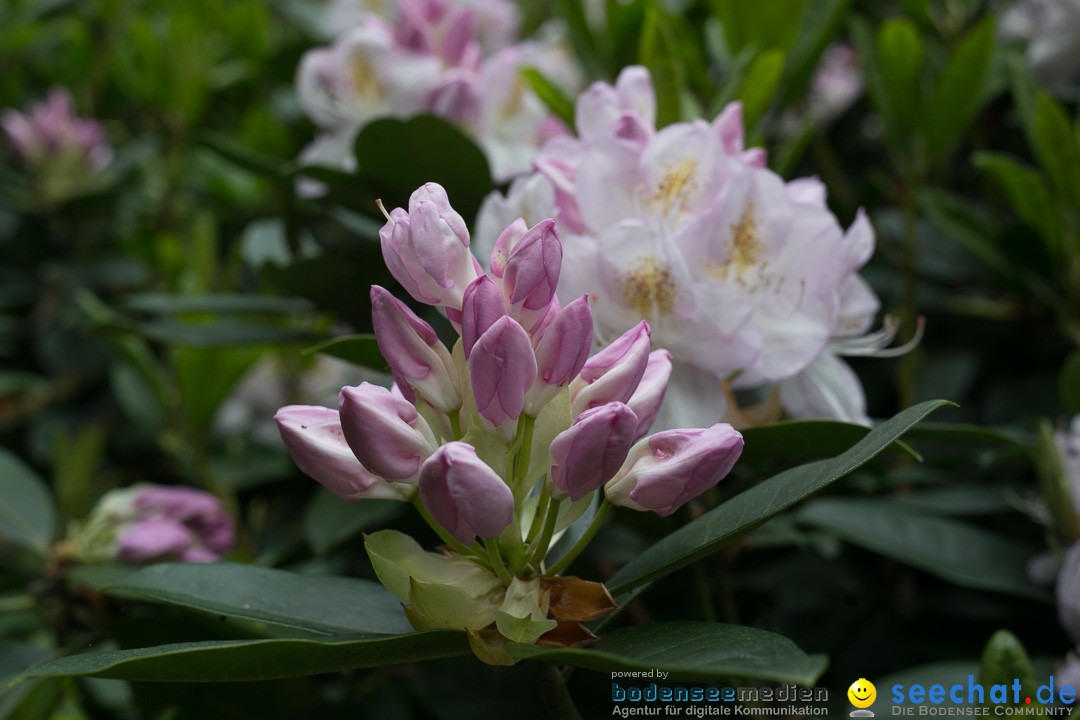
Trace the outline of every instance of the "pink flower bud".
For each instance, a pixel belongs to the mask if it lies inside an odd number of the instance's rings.
[[[512,522],[514,509],[513,495],[506,483],[480,459],[472,446],[460,441],[452,441],[440,447],[423,465],[420,471],[419,484],[420,498],[434,519],[462,544],[471,546],[477,535],[486,538],[496,538]]]
[[[601,351],[587,360],[577,378],[571,384],[572,412],[576,415],[589,408],[612,402],[628,402],[641,380],[648,362],[651,331],[646,321],[641,321]]]
[[[503,276],[503,289],[510,307],[510,314],[530,331],[544,315],[553,299],[558,282],[562,260],[562,247],[553,219],[546,219],[525,232],[509,253]]]
[[[382,287],[372,286],[370,295],[372,304],[372,317],[375,335],[381,352],[391,367],[396,379],[403,379],[434,407],[445,413],[449,413],[461,406],[461,396],[455,380],[457,374],[450,354],[433,329],[402,302]]]
[[[478,411],[489,431],[497,431],[507,439],[512,436],[524,404],[525,393],[531,388],[536,378],[537,367],[534,352],[528,335],[517,322],[507,315],[496,321],[479,339],[474,346],[468,361],[473,393]]]
[[[120,561],[136,563],[158,560],[175,560],[187,562],[214,562],[231,549],[234,543],[234,524],[230,515],[225,512],[219,499],[210,493],[183,486],[138,485],[105,496],[94,511],[109,517],[117,526],[115,553]]]
[[[195,544],[193,533],[182,523],[174,519],[162,516],[153,516],[137,521],[117,538],[117,555],[119,560],[128,563],[141,563],[161,559],[175,559],[183,561],[212,562],[220,558],[216,554],[205,551],[198,553],[191,553]],[[183,556],[190,553],[195,559]]]
[[[602,486],[615,475],[625,460],[634,441],[638,418],[630,407],[622,403],[613,402],[586,411],[576,418],[571,427],[558,434],[549,446],[550,460],[548,478],[552,486],[552,497],[561,498],[568,494],[574,502]]]
[[[504,277],[505,267],[510,254],[516,245],[528,230],[528,226],[524,219],[519,217],[515,220],[500,233],[495,242],[490,258],[490,272],[493,277],[501,279]]]
[[[420,416],[414,406],[384,387],[364,383],[356,387],[343,387],[339,395],[339,406],[342,429],[347,443],[362,465],[383,478],[394,481],[409,481],[415,478],[422,462],[434,451],[438,444],[426,421]]]
[[[481,272],[469,249],[469,235],[462,217],[450,207],[445,190],[435,183],[427,183],[412,194],[407,215],[400,207],[391,212],[389,221],[379,232],[384,259],[390,272],[415,299],[433,305],[442,305],[460,311],[463,291]]]
[[[470,356],[472,349],[479,337],[499,319],[507,314],[507,308],[502,292],[491,277],[485,274],[481,276],[467,288],[463,297],[461,329],[461,335],[466,359]]]
[[[554,318],[544,331],[536,347],[537,375],[535,382],[527,397],[526,410],[531,416],[539,412],[539,408],[554,396],[558,388],[566,385],[579,374],[587,359],[592,345],[593,333],[592,311],[587,296],[581,296],[555,314]]]
[[[718,423],[707,429],[678,429],[659,432],[636,443],[616,477],[605,485],[606,497],[611,503],[638,510],[652,510],[662,517],[668,516],[685,503],[713,486],[729,473],[740,455],[743,447],[743,437],[727,423]]]
[[[659,349],[651,352],[641,380],[627,404],[633,409],[638,418],[638,426],[634,436],[636,440],[647,434],[657,415],[663,401],[672,370],[672,357],[670,352],[664,349]]]
[[[301,471],[347,502],[352,502],[364,498],[406,500],[402,491],[365,468],[353,453],[344,437],[338,411],[323,407],[294,405],[280,408],[274,417],[284,443],[294,461]]]

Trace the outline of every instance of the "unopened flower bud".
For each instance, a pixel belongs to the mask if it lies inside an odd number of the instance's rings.
[[[407,499],[400,487],[389,483],[363,466],[345,440],[338,411],[325,407],[292,405],[280,408],[274,417],[284,443],[294,461],[301,471],[347,502],[354,502],[359,499]]]
[[[638,425],[634,439],[638,439],[647,434],[657,415],[664,398],[667,386],[672,370],[672,357],[670,352],[665,349],[651,351],[645,370],[636,390],[627,403],[638,417]]]
[[[646,321],[642,321],[587,361],[578,376],[571,384],[572,411],[576,415],[589,408],[612,402],[628,402],[633,395],[646,369],[649,357],[650,329]]]
[[[390,213],[390,221],[379,231],[384,259],[391,273],[413,297],[422,302],[460,310],[463,291],[481,272],[469,249],[469,235],[463,219],[450,205],[444,189],[435,183],[428,183],[411,194],[408,214],[399,208]]]
[[[392,369],[396,379],[403,379],[433,406],[446,414],[460,407],[461,396],[455,382],[456,372],[451,355],[432,328],[403,303],[382,287],[372,286],[371,294],[373,326],[380,351]]]
[[[419,488],[420,498],[434,519],[458,541],[465,545],[471,545],[476,537],[493,538],[502,533],[513,519],[514,503],[513,495],[506,483],[478,457],[474,448],[465,442],[453,441],[442,446],[424,463],[419,475]]]
[[[526,393],[535,381],[537,369],[536,360],[529,336],[519,324],[508,316],[502,316],[474,344],[468,363],[473,393],[478,411],[489,431],[496,432],[508,440],[513,434],[518,419],[522,412]]]
[[[503,289],[509,303],[510,313],[529,332],[544,315],[553,299],[558,282],[562,260],[562,246],[557,233],[554,220],[548,219],[537,224],[525,232],[510,252],[506,264],[503,277]]]
[[[553,397],[558,388],[566,385],[579,374],[585,363],[592,345],[593,335],[592,311],[587,296],[581,296],[557,312],[538,342],[536,348],[537,378],[528,395],[526,413],[535,414],[541,406]]]
[[[437,447],[438,443],[428,424],[418,413],[414,406],[384,387],[363,383],[359,386],[342,388],[339,398],[341,426],[347,443],[363,466],[390,481],[410,481],[415,479],[421,464]]]
[[[552,498],[562,498],[568,494],[574,502],[606,484],[621,467],[634,441],[638,420],[632,409],[623,403],[613,402],[586,411],[577,417],[571,427],[556,436],[549,449],[550,462],[548,478],[550,482]]]
[[[743,437],[727,423],[719,423],[705,429],[682,429],[663,431],[635,443],[617,476],[605,486],[606,497],[611,503],[639,510],[652,510],[664,518],[687,502],[713,486],[729,473],[740,455],[743,447]]]
[[[503,294],[492,278],[486,274],[481,276],[466,289],[463,299],[461,327],[461,335],[466,359],[470,356],[473,347],[482,334],[500,318],[507,315],[507,309]]]

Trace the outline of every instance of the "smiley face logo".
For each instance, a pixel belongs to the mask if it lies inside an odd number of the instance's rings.
[[[874,685],[864,678],[860,678],[850,686],[847,693],[848,698],[852,705],[858,708],[866,708],[872,705],[876,699],[876,689]]]

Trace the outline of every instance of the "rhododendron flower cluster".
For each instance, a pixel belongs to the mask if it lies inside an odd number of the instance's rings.
[[[80,561],[116,560],[127,563],[139,563],[168,560],[188,562],[215,562],[233,548],[235,531],[233,519],[224,509],[220,500],[214,495],[191,487],[140,484],[106,493],[85,520],[74,527],[62,549],[64,555]]]
[[[729,424],[666,431],[645,437],[663,397],[672,362],[667,350],[650,350],[650,324],[641,320],[590,358],[594,329],[589,297],[581,294],[562,306],[557,295],[564,254],[554,221],[547,219],[530,226],[518,218],[501,232],[490,254],[490,272],[485,274],[471,254],[469,231],[440,186],[429,183],[412,194],[408,209],[394,208],[380,234],[384,258],[393,275],[416,301],[442,308],[460,336],[452,349],[443,346],[431,326],[381,286],[371,288],[374,334],[396,380],[392,389],[366,383],[341,390],[338,409],[289,405],[275,415],[285,443],[301,469],[343,499],[392,498],[411,501],[447,545],[444,554],[426,553],[411,539],[389,530],[367,537],[367,549],[382,582],[403,599],[415,627],[452,627],[470,630],[477,653],[492,663],[509,659],[490,649],[507,640],[574,644],[590,637],[579,621],[588,619],[554,598],[597,593],[592,583],[556,577],[584,547],[612,504],[666,516],[725,477],[741,453],[742,437]],[[594,498],[602,500],[578,543],[564,552],[552,552],[557,536],[595,505]]]
[[[91,190],[100,183],[102,172],[112,159],[113,151],[106,139],[104,127],[95,120],[75,115],[71,94],[67,89],[56,87],[51,89],[46,99],[31,105],[25,113],[9,108],[0,113],[0,125],[15,154],[34,176],[39,194],[47,201],[59,202]]]
[[[766,168],[764,150],[745,147],[740,104],[731,104],[712,122],[681,122],[656,130],[656,102],[650,76],[644,68],[632,67],[623,70],[614,86],[597,82],[577,99],[576,136],[551,139],[534,163],[539,175],[513,184],[509,197],[492,196],[481,210],[479,254],[492,244],[493,229],[509,216],[556,215],[568,259],[559,297],[567,299],[584,292],[592,293],[598,341],[604,344],[645,318],[652,329],[654,343],[672,352],[674,369],[660,424],[667,427],[706,423],[725,414],[738,418],[733,391],[774,387],[773,402],[795,417],[830,417],[868,424],[862,390],[855,375],[836,355],[867,353],[890,341],[896,329],[862,339],[880,305],[875,294],[856,273],[873,252],[874,234],[862,212],[846,232],[826,206],[824,186],[813,177],[787,182]]]
[[[536,67],[558,84],[572,90],[578,86],[576,67],[556,40],[511,44],[516,24],[516,9],[505,0],[465,3],[446,0],[401,0],[392,19],[374,13],[336,10],[336,15],[353,19],[331,46],[308,51],[301,61],[297,79],[298,95],[307,114],[322,130],[321,136],[303,152],[302,160],[350,169],[356,164],[351,148],[358,130],[370,120],[388,116],[404,117],[423,112],[435,113],[457,124],[474,137],[488,158],[495,179],[502,181],[529,170],[532,158],[544,140],[567,131],[519,76],[522,68]]]

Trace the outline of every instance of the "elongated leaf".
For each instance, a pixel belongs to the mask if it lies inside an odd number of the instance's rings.
[[[933,158],[941,157],[948,153],[963,136],[984,102],[990,67],[990,63],[995,45],[995,29],[993,16],[989,16],[968,32],[960,42],[951,56],[934,91],[927,110],[925,132],[928,150]]]
[[[29,467],[11,452],[0,448],[0,538],[6,539],[20,546],[34,551],[43,556],[47,556],[53,536],[55,518],[52,498],[44,481]]]
[[[226,312],[287,314],[309,312],[313,309],[311,303],[305,299],[241,294],[214,294],[191,296],[159,294],[137,294],[126,297],[123,308],[130,310],[162,314],[177,314],[193,312]]]
[[[359,579],[331,576],[307,576],[269,568],[233,563],[196,564],[186,563],[169,563],[150,566],[123,578],[105,589],[108,594],[138,597],[215,614],[238,617],[321,634],[398,634],[411,630],[397,598],[377,583]]]
[[[533,91],[555,116],[559,118],[570,128],[574,128],[574,100],[537,68],[523,68],[520,72]]]
[[[1080,204],[1080,144],[1073,126],[1061,104],[1046,93],[1040,93],[1036,102],[1035,113],[1035,153],[1056,191],[1075,205]]]
[[[780,512],[863,465],[902,436],[906,431],[947,401],[938,400],[924,402],[900,413],[877,427],[855,445],[837,457],[813,462],[784,471],[760,483],[670,534],[618,571],[607,584],[613,594],[623,593],[681,568],[719,549]]]
[[[809,458],[829,457],[843,452],[871,432],[870,428],[856,424],[830,420],[788,420],[742,429],[745,445],[740,461],[749,462],[786,457]],[[921,459],[918,454],[903,442],[895,442],[888,449],[905,453],[916,459]]]
[[[647,9],[639,47],[639,62],[650,70],[654,86],[657,106],[657,127],[661,128],[680,119],[682,76],[678,43],[671,23],[655,3]]]
[[[359,366],[375,370],[379,372],[388,373],[390,369],[388,364],[383,357],[373,334],[357,334],[335,338],[310,348],[305,352],[310,353],[318,352],[338,358]]]
[[[784,71],[782,104],[786,106],[802,95],[819,61],[822,52],[837,35],[847,16],[852,0],[821,0],[806,6],[801,19],[801,27],[796,40],[787,55]]]
[[[167,344],[207,348],[234,347],[244,345],[273,344],[292,344],[307,343],[315,340],[315,335],[311,331],[283,326],[221,321],[206,324],[163,321],[158,322],[132,323],[132,329],[144,337]]]
[[[743,86],[738,95],[743,104],[743,119],[748,132],[752,132],[758,121],[764,114],[771,104],[783,73],[785,54],[779,50],[770,50],[756,56],[750,66]]]
[[[1080,413],[1080,351],[1073,351],[1067,358],[1061,369],[1059,377],[1059,392],[1062,404],[1070,414]]]
[[[519,659],[532,658],[570,664],[604,672],[623,671],[660,670],[670,673],[670,679],[710,681],[730,677],[749,678],[813,685],[826,668],[827,660],[823,655],[808,656],[789,639],[763,630],[736,625],[700,622],[661,622],[618,629],[606,634],[592,646],[582,649],[555,649],[532,645],[512,644],[507,647],[508,654]]]
[[[220,682],[266,680],[294,677],[451,657],[469,654],[468,644],[465,633],[449,630],[433,630],[400,635],[320,640],[308,639],[288,639],[191,642],[128,650],[94,652],[60,658],[36,665],[19,676],[17,680],[39,677],[84,676],[141,681],[194,682]]]
[[[885,91],[889,97],[889,106],[895,114],[899,126],[910,133],[922,113],[919,94],[923,60],[922,42],[918,29],[913,22],[905,18],[888,19],[880,26],[877,38],[877,48]]]
[[[973,164],[994,181],[1005,195],[1020,219],[1038,232],[1044,243],[1051,258],[1061,258],[1061,236],[1056,213],[1043,177],[1035,170],[1005,155],[988,152],[974,154]]]
[[[1026,566],[1035,549],[1023,547],[1015,541],[951,519],[929,515],[917,508],[880,499],[848,498],[826,498],[817,500],[800,509],[798,516],[799,521],[830,530],[850,542],[921,569],[961,586],[997,591],[1040,600],[1050,600],[1046,593],[1034,587],[1028,579]]]

